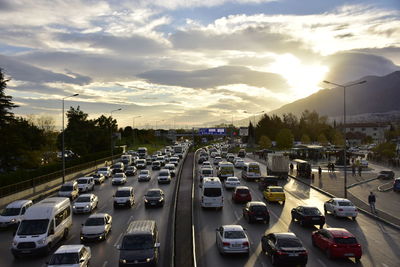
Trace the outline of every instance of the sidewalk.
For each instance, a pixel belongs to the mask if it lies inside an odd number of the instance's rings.
[[[382,184],[388,183],[388,181],[374,180],[373,181],[357,185],[349,189],[347,198],[353,202],[358,207],[368,212],[371,210],[367,201],[370,191],[373,191],[377,197],[377,201],[376,205],[377,211],[376,215],[370,214],[372,216],[376,216],[389,222],[400,226],[400,199],[395,192],[378,192],[377,187]],[[314,180],[311,179],[296,177],[296,166],[293,172],[288,174],[293,178],[311,186],[318,188],[337,197],[344,197],[344,170],[336,168],[334,173],[330,172],[321,163],[322,171],[321,177],[319,177],[317,168],[319,167],[313,165],[312,173],[314,174]],[[357,174],[353,177],[351,168],[347,168],[347,186],[366,181],[366,180],[376,178],[378,174],[373,170],[369,170],[362,172],[361,177]],[[265,160],[256,158],[252,155],[249,155],[249,157],[263,164],[267,164]]]

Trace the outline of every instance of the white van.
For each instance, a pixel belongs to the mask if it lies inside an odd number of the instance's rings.
[[[31,200],[17,200],[7,205],[6,207],[0,215],[0,228],[13,227],[17,227],[21,220],[22,220],[23,216],[28,208],[34,204]]]
[[[246,163],[242,171],[242,178],[246,180],[253,180],[260,179],[261,175],[261,171],[260,166],[257,162],[248,162],[250,163]]]
[[[76,181],[78,184],[79,193],[80,192],[86,192],[93,191],[94,189],[95,182],[93,177],[81,177],[76,180]]]
[[[201,191],[201,207],[204,208],[223,208],[223,191],[222,184],[219,178],[217,177],[205,177],[203,180],[203,185]]]
[[[68,198],[60,197],[53,197],[42,200],[30,207],[26,212],[15,234],[12,244],[11,251],[15,258],[21,257],[21,255],[42,253],[47,254],[50,252],[51,248],[55,246],[57,242],[62,239],[66,239],[72,226],[72,213],[70,201]]]
[[[61,187],[58,193],[58,196],[61,197],[67,197],[71,199],[72,200],[78,197],[79,193],[78,183],[75,181],[68,181],[70,182],[65,182]]]

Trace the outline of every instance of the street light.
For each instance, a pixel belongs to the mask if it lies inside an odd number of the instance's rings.
[[[333,85],[344,88],[343,89],[343,94],[344,98],[343,99],[343,114],[344,134],[344,198],[347,198],[347,157],[346,153],[347,147],[346,125],[346,88],[349,87],[365,83],[367,82],[365,80],[345,85],[343,85],[331,82],[325,80],[322,82]]]
[[[64,100],[68,98],[77,96],[79,95],[77,92],[76,94],[70,95],[66,97],[62,98],[62,167],[63,171],[62,182],[64,185],[65,181],[65,145],[64,128]]]
[[[112,121],[112,113],[118,111],[122,110],[122,108],[121,108],[114,110],[110,111],[111,123],[110,121],[111,137],[111,165],[113,165],[113,152],[114,148],[113,143],[113,136]]]

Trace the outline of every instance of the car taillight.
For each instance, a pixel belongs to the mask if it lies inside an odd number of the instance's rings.
[[[361,249],[361,245],[359,244],[355,244],[356,247],[360,247]]]
[[[230,243],[226,242],[223,242],[222,245],[225,246],[230,246]]]
[[[300,252],[300,255],[308,255],[308,252],[307,251],[304,251]]]
[[[332,247],[336,248],[337,246],[338,248],[338,245],[334,243],[332,243],[331,246]]]
[[[241,245],[246,246],[247,246],[248,248],[249,244],[246,240],[246,242],[242,242],[244,243]]]
[[[343,211],[343,209],[338,209],[338,211]]]
[[[286,255],[289,253],[282,251],[278,250],[277,253],[279,255]]]
[[[248,213],[249,215],[253,215],[255,213],[253,211],[249,211]]]

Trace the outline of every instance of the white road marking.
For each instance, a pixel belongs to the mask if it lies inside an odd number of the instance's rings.
[[[117,247],[123,234],[124,233],[120,233],[120,235],[119,235],[117,240],[116,241],[114,245],[114,247]]]
[[[108,262],[109,261],[105,261],[102,266],[103,267],[107,266]]]
[[[68,239],[66,240],[69,241],[72,239],[73,239],[74,235],[75,236],[74,234],[70,234]]]
[[[240,220],[240,216],[237,214],[236,210],[234,210],[234,214],[238,222]]]
[[[381,264],[385,267],[389,267],[387,264],[383,263]]]
[[[324,263],[321,259],[318,258],[317,260],[320,264],[321,266],[326,267],[328,266],[325,264]]]

